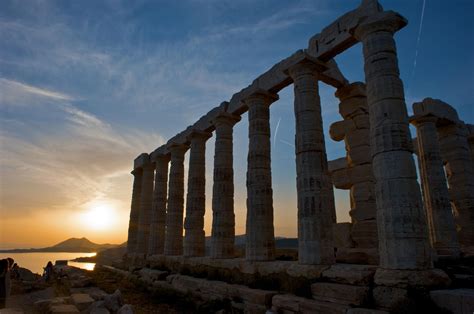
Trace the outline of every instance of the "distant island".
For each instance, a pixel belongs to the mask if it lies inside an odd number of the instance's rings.
[[[0,253],[23,253],[46,252],[58,252],[79,253],[77,252],[90,253],[99,252],[107,249],[114,248],[120,246],[115,244],[97,244],[92,242],[83,236],[82,238],[71,238],[50,247],[41,248],[17,249],[0,250]]]

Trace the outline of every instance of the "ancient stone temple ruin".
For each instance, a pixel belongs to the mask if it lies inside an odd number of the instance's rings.
[[[408,23],[406,19],[392,11],[385,11],[376,0],[363,0],[359,7],[343,15],[310,39],[307,48],[299,50],[258,77],[248,86],[208,112],[192,125],[152,152],[139,155],[134,162],[134,180],[128,237],[127,262],[131,269],[143,268],[140,273],[157,288],[171,289],[207,300],[230,300],[231,307],[250,313],[263,313],[268,310],[285,313],[376,313],[375,309],[390,311],[424,293],[434,305],[465,293],[450,289],[451,279],[444,271],[433,266],[460,259],[462,248],[474,245],[474,126],[464,123],[451,106],[441,101],[428,98],[413,105],[413,116],[408,116],[403,84],[400,78],[394,34]],[[298,261],[277,261],[273,217],[270,123],[270,107],[279,100],[278,92],[292,83],[294,91],[294,110],[296,121],[295,148],[297,196]],[[236,258],[234,250],[235,229],[233,163],[233,126],[248,112],[247,203],[245,257]],[[343,158],[327,161],[319,92],[319,83],[335,86],[342,120],[330,126],[330,139],[346,143]],[[215,135],[212,201],[212,228],[210,246],[206,251],[204,225],[205,201],[205,164],[206,140]],[[333,58],[360,42],[363,49],[365,82],[347,82]],[[351,223],[336,223],[333,187],[350,190]],[[187,195],[184,195],[185,174],[184,159],[189,150]],[[416,139],[412,139],[409,124],[416,128]]]

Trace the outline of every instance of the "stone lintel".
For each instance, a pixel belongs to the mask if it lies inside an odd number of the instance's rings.
[[[349,48],[357,43],[357,41],[351,33],[352,30],[357,27],[361,20],[365,19],[384,10],[377,0],[363,0],[359,7],[343,15],[326,27],[319,33],[313,36],[309,41],[308,50],[310,54],[322,61],[328,61],[343,51]]]
[[[448,287],[451,283],[451,279],[443,270],[434,268],[433,269],[419,270],[397,270],[378,268],[375,274],[374,281],[376,285],[401,288],[405,289],[408,288],[435,288],[433,287],[442,288]]]
[[[414,103],[413,108],[414,116],[426,116],[431,115],[439,118],[438,123],[441,124],[457,124],[461,122],[456,111],[453,107],[446,103],[438,99],[426,98],[422,100],[424,101]]]
[[[150,159],[149,154],[145,153],[141,153],[136,159],[135,157],[134,164],[134,169],[140,168],[144,168],[142,167],[150,162]]]
[[[229,103],[225,101],[218,106],[209,111],[208,113],[203,116],[195,123],[192,125],[192,129],[206,132],[210,132],[214,131],[215,127],[214,123],[213,125],[214,118],[227,110]]]
[[[153,152],[149,154],[149,157],[151,162],[155,162],[156,160],[164,158],[169,160],[170,156],[169,152],[166,147],[166,143],[165,145],[163,145],[154,150]]]
[[[285,71],[292,65],[297,63],[306,57],[320,63],[322,62],[314,56],[309,54],[307,50],[299,50],[293,54],[273,66],[273,67],[257,78],[251,84],[232,96],[227,110],[226,111],[230,113],[240,115],[246,112],[247,108],[242,100],[246,98],[256,90],[259,89],[265,90],[271,93],[277,93],[282,89],[286,87],[292,83],[292,79]],[[327,84],[338,88],[347,84],[347,81],[338,68],[337,63],[333,60],[329,60],[322,64],[327,68],[320,75],[319,79]]]

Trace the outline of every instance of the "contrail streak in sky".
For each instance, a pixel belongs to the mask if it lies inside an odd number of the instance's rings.
[[[423,24],[425,7],[426,0],[423,0],[422,10],[421,13],[420,24],[418,34],[415,51],[415,55],[414,62],[410,79],[410,86],[415,76],[415,72],[417,63],[418,49],[419,51],[419,45],[421,37]]]
[[[279,127],[281,120],[281,116],[278,121],[275,129],[274,142],[273,146],[275,147],[276,143],[276,140]]]

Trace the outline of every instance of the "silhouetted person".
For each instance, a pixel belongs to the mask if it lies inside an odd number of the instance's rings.
[[[44,272],[43,276],[46,282],[48,282],[52,279],[54,271],[54,269],[53,265],[51,261],[49,261],[46,266],[45,268],[44,266]]]

